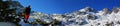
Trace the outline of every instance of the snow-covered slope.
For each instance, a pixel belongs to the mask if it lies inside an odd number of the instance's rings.
[[[45,14],[41,12],[35,12],[31,13],[31,14],[30,18],[31,18],[34,20],[29,22],[38,22],[40,22],[35,20],[39,20],[49,24],[49,26],[52,24],[55,26],[56,26],[56,25],[55,23],[54,25],[54,20],[56,20],[60,22],[58,25],[57,23],[57,25],[62,26],[120,26],[120,17],[119,19],[120,15],[120,10],[119,12],[120,8],[119,7],[115,7],[111,12],[109,9],[105,8],[102,10],[97,12],[99,13],[96,13],[96,12],[93,8],[87,7],[86,7],[82,9],[74,12],[73,13],[59,14]],[[38,24],[39,23],[37,23],[37,24]],[[30,20],[30,19],[29,19],[29,20]]]

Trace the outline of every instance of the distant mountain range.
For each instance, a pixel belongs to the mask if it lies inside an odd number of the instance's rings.
[[[65,13],[65,14],[46,14],[41,12],[35,12],[35,11],[33,11],[31,12],[31,15],[29,19],[33,19],[33,21],[29,20],[29,22],[33,23],[32,22],[36,22],[36,23],[39,23],[41,21],[47,23],[49,26],[53,25],[53,26],[120,26],[120,18],[119,17],[120,17],[120,11],[119,10],[120,10],[120,7],[114,7],[112,11],[109,10],[108,8],[105,8],[103,10],[100,11],[97,11],[92,8],[89,7],[86,7],[80,10],[76,11],[72,13]],[[54,22],[56,19],[58,22]],[[36,21],[36,20],[39,20],[39,21]],[[40,24],[43,24],[43,23],[40,23]],[[58,23],[57,25],[56,23]],[[59,23],[58,22],[59,22]]]

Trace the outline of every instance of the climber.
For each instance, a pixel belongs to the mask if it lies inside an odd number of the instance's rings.
[[[29,5],[28,7],[26,7],[24,12],[25,12],[24,18],[26,18],[24,20],[26,24],[28,21],[28,17],[29,19],[31,9]]]

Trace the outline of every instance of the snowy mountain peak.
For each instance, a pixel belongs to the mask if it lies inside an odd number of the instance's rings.
[[[120,9],[119,7],[114,7],[112,11],[115,13],[118,13]]]
[[[95,9],[88,7],[86,7],[78,11],[83,12],[93,12],[94,10]]]
[[[105,8],[102,10],[103,14],[110,14],[112,12],[107,8]]]

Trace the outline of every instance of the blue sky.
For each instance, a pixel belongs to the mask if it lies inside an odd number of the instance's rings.
[[[104,8],[105,7],[110,8],[108,9],[112,9],[112,7],[117,6],[119,7],[120,5],[120,0],[17,0],[24,6],[26,6],[31,5],[32,11],[36,11],[45,13],[50,14],[56,13],[59,14],[63,14],[69,12],[73,12],[81,9],[82,8],[87,7],[85,6],[89,6],[97,10],[100,10]]]

